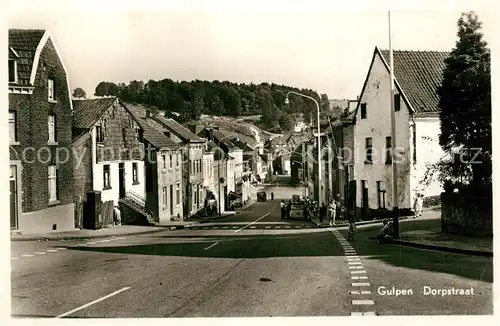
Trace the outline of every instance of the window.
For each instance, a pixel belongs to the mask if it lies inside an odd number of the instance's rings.
[[[176,205],[180,205],[180,185],[178,182],[176,185]]]
[[[177,155],[176,163],[176,167],[179,167],[180,155]]]
[[[166,155],[162,154],[163,170],[166,170]]]
[[[163,187],[163,210],[166,210],[167,208],[167,187]]]
[[[386,159],[385,163],[388,164],[392,164],[392,150],[391,152],[392,146],[392,138],[390,137],[386,137]]]
[[[394,97],[394,103],[395,111],[399,111],[400,109],[400,94],[395,94]]]
[[[55,99],[54,81],[53,79],[48,79],[48,100],[50,101],[54,101]]]
[[[372,138],[367,138],[366,137],[365,142],[366,158],[365,163],[372,163]]]
[[[133,184],[137,184],[139,183],[138,176],[138,165],[135,161],[134,163],[132,163],[133,180]]]
[[[48,186],[49,202],[57,201],[57,169],[55,165],[51,165],[49,166],[48,167]]]
[[[96,125],[96,140],[98,143],[102,143],[103,141],[103,131],[102,126],[98,125],[97,127]]]
[[[386,207],[386,193],[385,182],[383,181],[377,181],[377,185],[378,201],[378,207],[381,208],[385,209]]]
[[[103,170],[103,186],[104,190],[109,189],[111,189],[110,180],[110,165],[104,165]]]
[[[9,132],[10,140],[15,142],[16,140],[17,142],[17,112],[13,111],[9,111]]]
[[[49,115],[48,118],[48,141],[52,143],[55,143],[56,141],[56,124],[55,115]]]
[[[367,112],[366,109],[366,103],[362,103],[361,106],[361,119],[366,119]]]
[[[197,205],[197,187],[195,184],[193,187],[193,204],[196,205]]]
[[[170,164],[170,168],[174,167],[173,166],[173,155],[170,154],[169,159]]]
[[[17,61],[13,60],[9,60],[9,82],[12,83],[17,83]]]

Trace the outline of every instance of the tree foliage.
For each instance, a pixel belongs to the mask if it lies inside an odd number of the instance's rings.
[[[321,97],[315,91],[308,89],[300,89],[287,86],[267,83],[255,84],[240,84],[227,81],[203,81],[199,80],[176,82],[169,79],[157,80],[150,80],[146,82],[133,80],[128,83],[99,82],[95,90],[95,96],[118,96],[125,101],[153,106],[163,111],[168,115],[181,114],[176,119],[183,122],[199,119],[202,114],[229,116],[262,115],[260,123],[262,128],[288,131],[293,125],[291,115],[295,113],[304,113],[305,122],[311,121],[311,115],[315,120],[316,108],[314,102],[294,95],[289,96],[290,104],[285,104],[286,95],[288,91],[295,91],[315,98],[323,109],[327,97],[324,93]]]
[[[82,99],[86,98],[86,93],[82,88],[78,87],[75,90],[74,88],[73,95],[71,95],[75,98],[84,98]]]
[[[490,52],[480,30],[482,25],[475,13],[471,12],[462,15],[458,21],[458,40],[455,47],[445,61],[445,67],[442,84],[438,91],[440,112],[441,127],[440,144],[444,151],[449,154],[450,160],[441,165],[441,171],[444,176],[457,181],[461,179],[475,184],[491,182],[491,154],[492,146],[491,123],[491,91]]]

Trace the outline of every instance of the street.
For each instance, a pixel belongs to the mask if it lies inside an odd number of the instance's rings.
[[[360,227],[352,246],[346,242],[346,229],[319,228],[307,221],[280,219],[279,198],[271,202],[259,202],[239,214],[175,231],[166,230],[158,233],[98,240],[76,241],[12,242],[12,316],[17,317],[110,317],[119,318],[146,317],[205,317],[344,316],[360,314],[404,315],[493,314],[492,297],[493,265],[492,258],[470,256],[378,243],[367,238],[379,231],[381,224]],[[434,289],[454,288],[473,289],[473,295],[423,295],[424,286]],[[414,293],[398,296],[378,293],[381,287],[408,291]],[[401,222],[401,230],[418,229],[424,221],[409,220]],[[439,226],[439,219],[432,222]]]

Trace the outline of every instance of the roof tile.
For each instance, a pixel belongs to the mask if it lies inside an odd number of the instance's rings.
[[[33,63],[36,50],[46,30],[14,29],[9,29],[8,46],[14,49],[19,56],[17,62],[18,80],[18,84],[24,86],[30,85],[30,80]]]

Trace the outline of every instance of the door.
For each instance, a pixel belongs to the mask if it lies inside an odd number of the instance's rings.
[[[173,215],[174,213],[174,208],[173,210],[174,205],[173,190],[173,185],[170,185],[170,191],[169,195],[170,203],[170,215]]]
[[[367,182],[364,180],[362,180],[361,191],[362,189],[362,216],[365,216],[365,218],[368,214],[368,193]]]
[[[17,205],[18,201],[17,196],[17,171],[16,166],[11,166],[10,169],[10,176],[9,180],[10,186],[10,228],[13,229],[17,229],[17,213],[18,215]]]
[[[119,198],[124,198],[125,196],[126,191],[125,186],[125,168],[124,163],[119,163]]]

